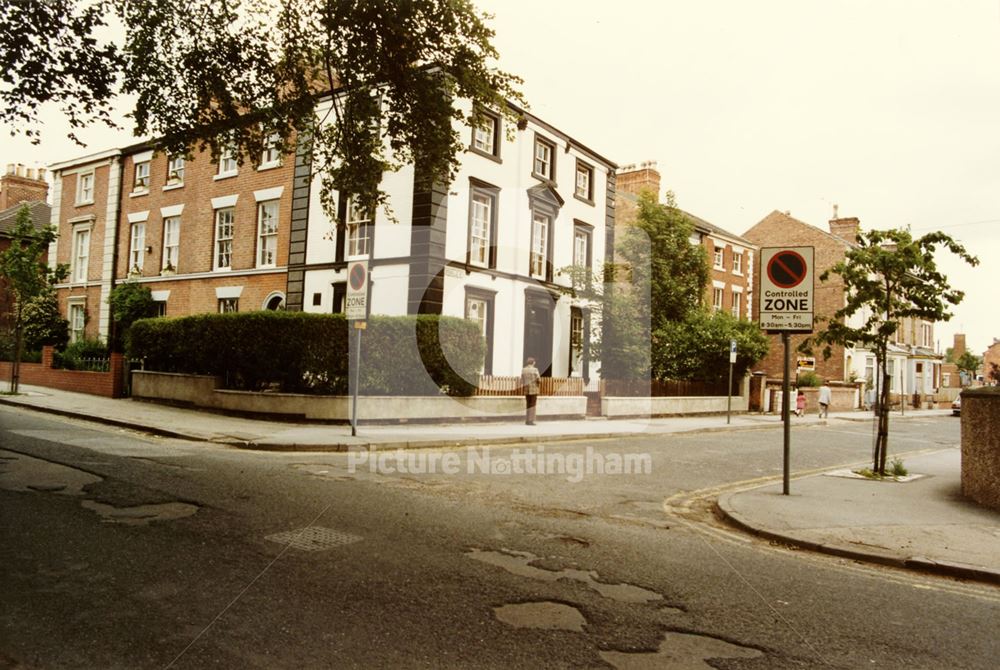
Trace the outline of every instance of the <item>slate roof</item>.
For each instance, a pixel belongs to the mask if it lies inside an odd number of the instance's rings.
[[[714,235],[723,236],[749,247],[756,247],[754,243],[736,234],[722,228],[684,210],[681,210],[694,224],[697,229]]]
[[[45,201],[30,201],[15,205],[4,210],[0,211],[0,236],[8,237],[10,232],[14,229],[18,212],[23,206],[27,206],[30,211],[32,220],[35,228],[39,230],[51,224],[51,207]]]

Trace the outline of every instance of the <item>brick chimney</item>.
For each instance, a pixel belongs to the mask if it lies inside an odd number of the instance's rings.
[[[45,169],[26,168],[23,164],[7,164],[5,174],[0,175],[0,211],[26,202],[37,201],[43,201],[47,200],[48,185],[45,179]]]
[[[657,169],[657,163],[653,161],[647,161],[639,164],[627,165],[619,168],[616,174],[616,192],[621,193],[638,194],[645,190],[651,191],[659,202],[660,195],[661,176]]]
[[[860,226],[860,222],[858,218],[854,217],[842,217],[844,218],[832,218],[829,222],[830,233],[847,241],[852,243],[857,243]],[[836,217],[836,206],[833,214]]]
[[[966,351],[966,336],[963,334],[954,334],[954,341],[952,351],[952,360],[957,361]]]

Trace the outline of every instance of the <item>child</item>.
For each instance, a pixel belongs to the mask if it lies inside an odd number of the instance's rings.
[[[805,410],[806,406],[806,398],[803,391],[799,390],[797,395],[796,402],[796,415],[800,417],[804,415]]]

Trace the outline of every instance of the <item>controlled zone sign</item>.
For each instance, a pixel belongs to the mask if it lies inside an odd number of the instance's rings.
[[[365,320],[367,316],[367,304],[369,279],[367,261],[353,261],[347,267],[348,276],[346,298],[345,312],[347,320]]]
[[[814,317],[814,247],[778,247],[761,249],[761,280],[758,295],[758,310],[760,327],[769,332],[812,332]]]

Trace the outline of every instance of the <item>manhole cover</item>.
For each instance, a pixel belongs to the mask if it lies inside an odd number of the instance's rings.
[[[304,551],[320,551],[357,542],[364,538],[352,534],[328,528],[311,526],[301,529],[283,532],[268,536],[264,539]]]

